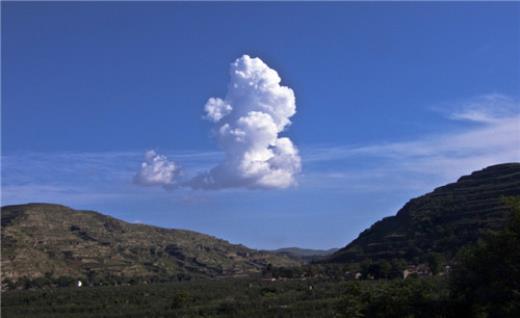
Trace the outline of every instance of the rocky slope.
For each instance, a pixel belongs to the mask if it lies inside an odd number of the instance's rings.
[[[382,219],[360,234],[358,238],[326,259],[326,262],[359,262],[364,260],[401,259],[411,262],[418,261],[433,253],[438,253],[449,260],[463,247],[475,242],[487,231],[503,227],[508,211],[503,198],[509,196],[520,196],[520,163],[508,163],[488,167],[482,170],[474,172],[470,175],[461,177],[457,182],[440,187],[427,194],[409,201],[396,215]]]
[[[44,276],[50,278],[63,276],[76,278],[109,277],[129,277],[145,279],[162,279],[181,275],[211,277],[244,275],[261,271],[269,263],[275,266],[283,266],[298,265],[297,261],[286,256],[254,250],[206,235],[190,231],[160,228],[141,224],[131,224],[93,211],[78,211],[64,206],[51,204],[28,204],[3,207],[1,217],[2,231],[1,235],[2,279],[17,280],[23,277],[33,279]]]

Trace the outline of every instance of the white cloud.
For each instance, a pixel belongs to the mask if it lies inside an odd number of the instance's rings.
[[[230,80],[227,93],[224,99],[216,98],[210,98],[205,107],[207,118],[215,123],[214,131],[218,142],[225,155],[225,160],[209,171],[200,174],[185,184],[194,188],[213,189],[236,187],[259,188],[285,188],[295,184],[295,175],[301,170],[301,164],[297,149],[289,138],[279,136],[291,122],[290,118],[296,113],[295,97],[292,89],[280,85],[281,79],[277,72],[269,67],[260,58],[254,58],[244,55],[231,64],[230,71]]]
[[[232,110],[232,106],[226,103],[221,99],[219,98],[210,98],[206,104],[205,106],[205,110],[206,114],[205,118],[210,120],[214,122],[216,122],[220,121],[223,117],[228,115]]]
[[[260,59],[244,55],[230,65],[230,80],[227,93],[224,99],[212,97],[207,102],[204,108],[206,113],[204,118],[214,123],[213,131],[217,141],[224,154],[224,158],[221,163],[189,180],[177,183],[177,185],[197,189],[247,188],[286,188],[295,184],[295,176],[301,169],[301,161],[297,149],[289,138],[279,136],[291,123],[290,118],[296,113],[296,108],[294,92],[288,87],[280,85],[281,79],[277,72],[269,67]],[[154,153],[142,164],[141,170],[136,177],[136,183],[144,185],[170,185],[176,182],[177,165]]]
[[[451,181],[464,174],[498,163],[520,161],[520,102],[516,99],[502,94],[487,94],[445,105],[440,109],[449,120],[471,122],[451,131],[440,132],[436,134],[416,137],[411,140],[368,145],[354,147],[344,146],[304,149],[304,161],[309,164],[310,174],[303,176],[302,180],[315,186],[320,183],[317,178],[323,177],[322,184],[332,181],[340,187],[356,187],[366,189],[378,183],[385,185],[392,180],[415,187],[422,179],[421,188],[430,183],[440,184]],[[162,170],[171,166],[176,172],[176,165],[172,162],[151,170],[155,180],[146,184],[172,185],[197,189],[250,188],[285,188],[296,184],[296,177],[301,169],[301,159],[298,150],[289,138],[280,136],[290,124],[296,109],[294,92],[290,88],[280,85],[281,79],[277,72],[265,64],[262,60],[244,55],[231,64],[229,87],[224,98],[212,97],[206,102],[204,118],[213,123],[214,135],[223,153],[222,162],[187,180],[179,180],[176,174],[163,178]],[[331,165],[312,170],[315,163],[342,160],[341,165]]]
[[[137,184],[147,186],[155,186],[157,185],[167,187],[172,186],[176,182],[176,178],[180,172],[178,167],[173,161],[169,161],[166,156],[157,154],[154,150],[150,150],[145,153],[145,159],[142,163],[140,169],[134,178],[134,182]]]
[[[508,96],[500,94],[486,94],[461,102],[456,106],[448,107],[448,109],[455,108],[450,110],[449,111],[449,118],[456,120],[460,120],[471,121],[479,123],[495,123],[503,119],[511,118],[520,113],[520,103],[512,98]]]

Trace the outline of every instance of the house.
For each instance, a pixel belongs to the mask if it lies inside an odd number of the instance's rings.
[[[430,268],[427,264],[421,264],[417,265],[411,265],[406,268],[402,273],[403,279],[405,279],[408,277],[412,276],[412,275],[420,277],[431,276],[432,272]]]

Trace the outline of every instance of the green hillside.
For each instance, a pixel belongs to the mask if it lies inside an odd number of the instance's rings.
[[[358,238],[329,257],[325,262],[338,263],[351,263],[366,260],[378,261],[379,260],[402,259],[408,262],[416,262],[423,261],[431,255],[439,255],[448,260],[452,259],[461,248],[477,241],[483,232],[502,228],[510,210],[505,206],[503,198],[509,196],[520,196],[520,163],[508,163],[488,167],[484,169],[462,177],[456,182],[436,189],[432,192],[411,200],[394,216],[382,219],[360,234]]]
[[[298,265],[297,261],[283,255],[253,250],[240,245],[235,245],[220,239],[191,231],[168,229],[139,224],[132,224],[95,212],[74,210],[65,206],[49,204],[29,204],[3,207],[1,216],[2,230],[1,236],[2,278],[15,281],[23,277],[34,279],[40,277],[55,279],[59,277],[82,278],[91,281],[97,279],[114,279],[123,277],[148,281],[166,281],[176,278],[181,279],[200,276],[204,277],[239,276],[259,272],[269,263],[275,266],[285,266]]]

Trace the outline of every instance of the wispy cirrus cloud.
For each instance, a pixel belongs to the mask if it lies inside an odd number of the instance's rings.
[[[481,95],[464,101],[461,101],[453,105],[447,105],[447,107],[437,109],[446,113],[450,119],[457,120],[470,121],[480,123],[497,123],[505,119],[514,117],[520,114],[520,102],[509,96],[501,94],[494,93],[492,94]]]
[[[117,200],[124,201],[140,195],[147,196],[142,190],[131,182],[135,174],[135,165],[141,161],[142,155],[141,151],[122,151],[118,152],[17,152],[1,155],[2,171],[1,194],[2,204],[8,204],[28,202],[54,202],[70,204],[85,204],[102,202],[108,200]],[[167,155],[175,160],[181,160],[189,167],[193,169],[206,169],[222,158],[220,153],[210,151],[206,152],[186,150],[173,153],[165,151]]]
[[[353,147],[343,146],[303,149],[302,150],[305,165],[318,164],[324,162],[344,162],[346,167],[341,172],[327,173],[315,177],[327,179],[341,187],[360,187],[364,189],[377,189],[379,182],[388,182],[394,180],[393,184],[402,184],[409,186],[420,184],[419,188],[452,181],[462,175],[494,164],[520,161],[520,102],[512,97],[498,94],[489,94],[462,101],[436,109],[445,115],[450,120],[469,122],[474,123],[453,131],[418,137],[411,140]],[[359,167],[359,162],[369,163]],[[422,180],[430,180],[426,184]]]

